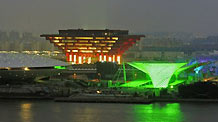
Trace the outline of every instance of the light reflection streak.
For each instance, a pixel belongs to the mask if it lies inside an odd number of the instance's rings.
[[[184,121],[184,117],[182,112],[180,108],[180,104],[178,103],[161,104],[155,103],[156,104],[142,105],[135,105],[133,106],[134,116],[134,122],[182,122]]]
[[[25,103],[21,104],[21,110],[20,114],[22,122],[31,122],[32,120],[32,109],[31,111],[32,107],[32,104],[30,103]]]

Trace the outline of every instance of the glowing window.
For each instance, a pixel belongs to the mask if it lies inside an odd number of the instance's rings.
[[[120,56],[117,56],[117,60],[118,64],[121,64],[121,61]]]
[[[90,58],[92,57],[88,57],[88,64],[90,64],[92,59]]]
[[[78,49],[87,49],[87,47],[78,47]]]
[[[79,52],[86,53],[93,53],[93,51],[91,50],[82,50]]]
[[[96,44],[96,46],[106,46],[106,44]]]
[[[114,45],[112,44],[108,44],[108,46],[112,47]]]
[[[62,42],[67,42],[65,43],[70,42],[77,42],[77,40],[62,40]]]
[[[99,43],[101,41],[89,41],[92,43]]]
[[[109,62],[112,62],[112,57],[109,57]]]
[[[105,39],[105,37],[96,37],[96,39]]]
[[[76,63],[76,57],[78,56],[74,55],[74,63]]]
[[[82,44],[77,43],[77,44],[74,45],[78,46],[92,46],[92,44]]]
[[[93,39],[93,37],[75,37],[75,39]]]
[[[116,37],[112,37],[113,40],[118,40],[120,38]]]
[[[66,39],[72,39],[72,37],[66,37]]]
[[[102,55],[99,56],[99,60],[101,63],[102,59]]]
[[[59,43],[56,45],[60,46],[64,46],[66,44],[62,43]]]
[[[64,37],[54,37],[54,39],[64,39]]]
[[[88,42],[88,40],[79,40],[79,42]]]
[[[67,43],[67,45],[73,45],[73,43]]]
[[[69,61],[72,62],[72,55],[69,55]]]
[[[106,57],[107,58],[105,54],[104,56],[104,61],[106,61]]]
[[[72,52],[78,52],[78,50],[72,50]]]
[[[82,64],[82,58],[83,57],[79,56],[79,64]]]
[[[60,41],[58,40],[53,40],[53,42],[58,43]]]
[[[113,62],[115,62],[115,55],[113,55]]]
[[[104,43],[116,43],[116,41],[101,41]]]
[[[89,49],[93,49],[94,50],[98,48],[94,47],[89,47]]]
[[[106,53],[110,51],[104,50],[101,52],[105,52]]]

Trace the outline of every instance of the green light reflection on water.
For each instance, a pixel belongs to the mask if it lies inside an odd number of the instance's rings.
[[[178,103],[171,103],[165,104],[153,103],[155,104],[143,105],[135,105],[133,106],[134,118],[133,116],[134,122],[183,122],[184,120],[183,114],[180,108],[180,104]]]

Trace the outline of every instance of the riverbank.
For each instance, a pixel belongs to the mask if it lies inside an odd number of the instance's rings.
[[[78,96],[76,97],[72,97],[56,98],[53,100],[56,102],[71,102],[88,103],[119,103],[136,104],[149,104],[153,102],[153,100],[151,99],[147,99],[139,97],[99,97],[95,96],[91,97],[82,96]]]
[[[173,98],[155,98],[149,99],[141,97],[123,96],[79,96],[63,97],[59,97],[41,96],[0,96],[0,100],[5,100],[9,99],[18,100],[51,100],[55,102],[63,102],[82,103],[116,103],[135,104],[147,104],[164,102],[165,103],[218,103],[218,99],[199,99],[193,98],[189,99]]]

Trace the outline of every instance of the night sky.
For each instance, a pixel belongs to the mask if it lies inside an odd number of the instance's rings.
[[[4,30],[9,31],[14,30],[22,32],[25,31],[37,33],[57,33],[57,30],[62,29],[76,28],[95,29],[103,29],[107,28],[112,29],[128,29],[134,33],[157,32],[189,32],[209,34],[218,34],[218,0],[0,0],[0,30]]]

